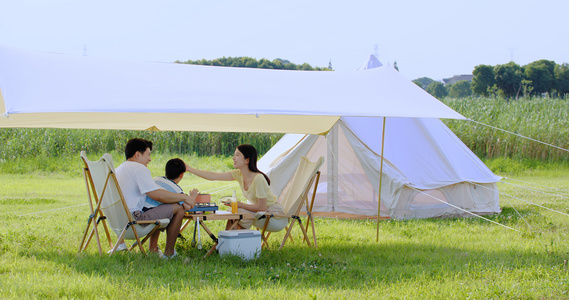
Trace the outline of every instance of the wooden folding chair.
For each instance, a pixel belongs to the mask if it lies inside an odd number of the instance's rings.
[[[266,220],[262,229],[261,234],[263,241],[263,245],[268,248],[269,247],[268,240],[271,232],[279,231],[284,228],[270,229],[270,218],[288,218],[289,222],[286,227],[286,233],[279,248],[282,249],[287,240],[291,237],[291,232],[295,222],[298,222],[300,228],[304,236],[303,241],[307,242],[308,246],[313,247],[307,233],[308,225],[312,223],[312,233],[315,247],[317,246],[316,241],[316,233],[314,225],[314,220],[311,212],[320,174],[319,169],[325,160],[322,156],[315,162],[311,162],[305,157],[301,157],[300,162],[287,189],[284,191],[280,202],[283,207],[285,214],[280,214],[264,213]],[[307,211],[307,220],[306,227],[302,226],[302,221],[299,215],[304,201]],[[314,189],[311,202],[308,201],[308,194],[312,185],[314,185]]]
[[[109,227],[118,235],[117,242],[123,239],[128,240],[136,240],[135,244],[128,248],[130,252],[137,244],[141,252],[145,253],[143,246],[144,242],[155,232],[160,229],[167,227],[169,223],[168,219],[136,221],[130,212],[118,183],[113,165],[112,155],[106,153],[99,161],[89,161],[84,151],[81,151],[81,157],[84,163],[84,175],[91,212],[88,221],[79,250],[80,253],[85,250],[89,244],[93,236],[96,236],[99,254],[103,254],[99,237],[98,224],[102,222],[109,245],[112,249],[111,254],[115,252],[119,243],[115,243],[114,248],[108,228]],[[145,237],[141,241],[140,237]]]

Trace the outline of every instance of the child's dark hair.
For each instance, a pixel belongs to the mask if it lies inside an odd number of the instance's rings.
[[[174,158],[169,160],[166,164],[165,169],[165,174],[166,178],[172,180],[177,178],[186,171],[186,166],[184,162],[179,158]]]

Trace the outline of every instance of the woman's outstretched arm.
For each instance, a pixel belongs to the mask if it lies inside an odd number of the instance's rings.
[[[230,172],[220,173],[209,171],[194,169],[196,168],[190,167],[187,163],[186,165],[186,171],[203,178],[208,180],[227,181],[233,181],[234,179]]]

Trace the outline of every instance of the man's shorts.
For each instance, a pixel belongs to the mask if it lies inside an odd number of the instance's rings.
[[[162,204],[144,211],[137,211],[133,212],[133,216],[137,221],[148,220],[167,219],[171,220],[173,216],[173,210],[172,205],[180,205],[176,203],[174,204]]]

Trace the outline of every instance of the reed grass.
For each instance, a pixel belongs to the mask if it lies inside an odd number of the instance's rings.
[[[565,149],[569,149],[569,98],[557,99],[540,97],[522,98],[518,100],[487,97],[467,97],[458,99],[446,98],[443,102],[469,119],[508,131]],[[468,121],[448,120],[443,120],[456,135],[475,153],[482,158],[512,158],[518,160],[537,160],[542,161],[569,162],[569,156],[567,152],[554,147],[533,141],[493,128]]]
[[[0,162],[15,162],[22,170],[10,166],[14,173],[28,171],[27,167],[19,163],[19,159],[38,158],[33,164],[41,168],[51,168],[55,166],[44,166],[40,161],[47,157],[63,157],[64,160],[76,157],[80,150],[85,150],[90,153],[121,152],[127,140],[133,137],[145,138],[154,142],[156,152],[178,155],[217,156],[231,156],[236,146],[245,143],[254,145],[262,156],[280,139],[283,134],[254,133],[184,132],[162,132],[140,131],[105,130],[1,128],[0,133]],[[523,98],[516,100],[491,97],[467,97],[458,99],[447,98],[442,101],[469,119],[499,128],[569,150],[569,98],[558,99],[543,97]],[[449,128],[476,154],[483,159],[509,158],[521,161],[527,160],[559,162],[569,163],[567,152],[496,129],[469,121],[444,119]]]
[[[260,154],[267,152],[280,138],[283,134],[263,133],[201,132],[149,131],[102,130],[37,128],[1,128],[0,133],[0,160],[6,161],[39,156],[44,157],[61,157],[68,158],[75,157],[80,151],[84,150],[90,153],[101,153],[117,151],[122,152],[127,141],[131,138],[137,137],[147,139],[153,142],[155,151],[163,153],[169,153],[204,156],[210,156],[215,155],[228,156],[232,155],[237,145],[242,144],[250,144],[256,147]]]

